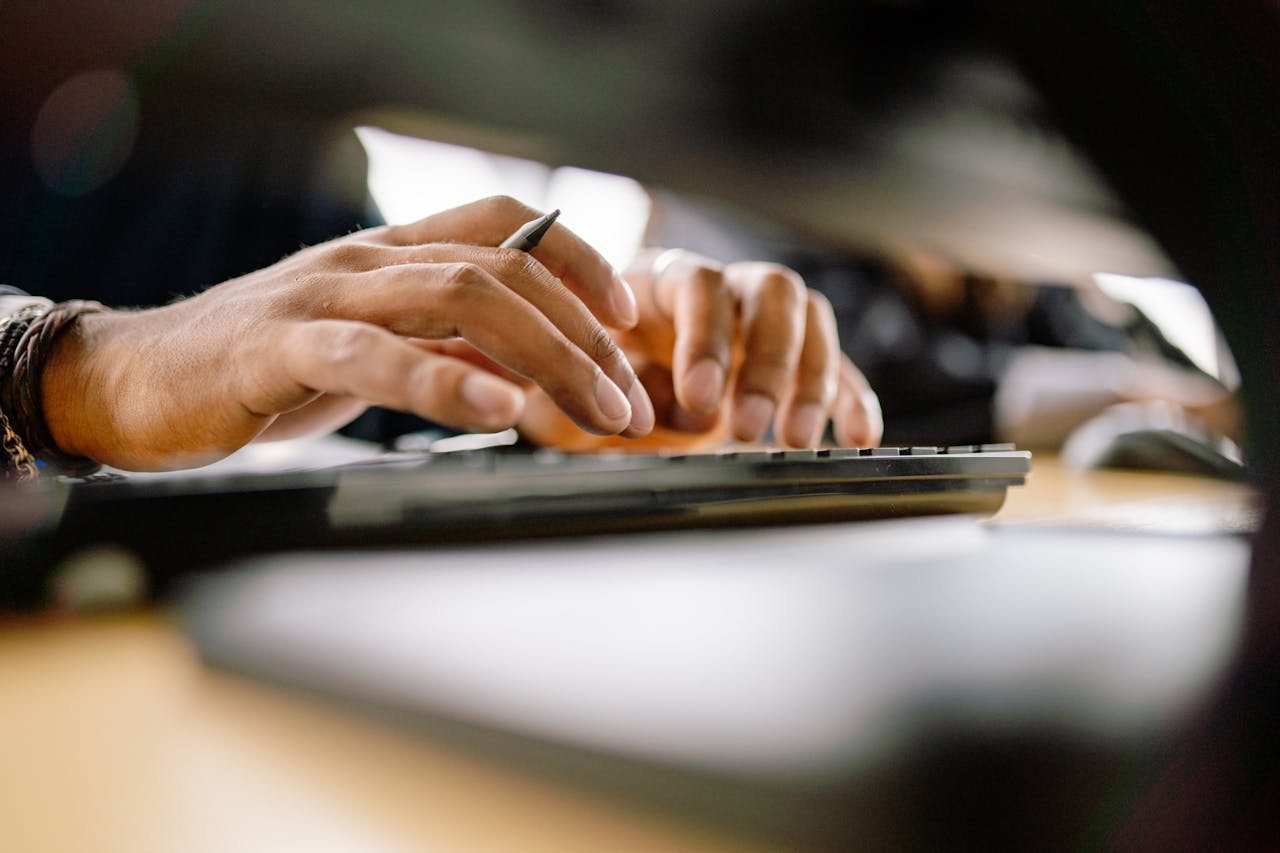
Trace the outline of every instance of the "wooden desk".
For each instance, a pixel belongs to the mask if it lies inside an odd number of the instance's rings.
[[[559,783],[276,690],[205,671],[164,614],[143,613],[94,618],[46,616],[0,626],[0,847],[16,851],[178,851],[479,850],[742,851],[776,849],[775,845],[606,795]],[[1255,520],[1253,497],[1245,487],[1180,477],[1065,471],[1050,459],[1039,459],[1028,487],[1014,491],[995,524],[1049,523],[1149,530],[1240,530]]]
[[[1067,467],[1050,455],[1036,454],[1026,487],[1011,489],[1006,503],[988,524],[1050,524],[1095,529],[1177,533],[1249,533],[1258,529],[1261,522],[1261,501],[1253,490],[1240,484],[1180,475],[1114,471],[1084,471]]]

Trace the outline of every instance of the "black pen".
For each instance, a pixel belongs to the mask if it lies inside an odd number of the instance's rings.
[[[514,248],[526,252],[536,247],[560,214],[560,210],[556,209],[527,223],[519,228],[509,237],[499,244],[499,248]]]

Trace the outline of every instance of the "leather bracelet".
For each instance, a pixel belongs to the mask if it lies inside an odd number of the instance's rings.
[[[4,381],[10,372],[20,339],[30,325],[54,305],[45,299],[25,303],[15,311],[0,317],[0,381]]]
[[[11,302],[18,302],[19,306],[0,317],[0,388],[10,382],[10,371],[19,341],[31,323],[51,307],[53,303],[42,299],[22,299],[19,295],[6,293],[0,301],[11,307]],[[0,479],[11,479],[21,482],[37,479],[39,475],[35,460],[19,435],[14,429],[4,411],[0,407]]]
[[[101,303],[79,300],[73,300],[44,308],[26,325],[12,350],[11,360],[6,369],[0,369],[0,409],[8,415],[9,425],[33,456],[59,473],[75,476],[85,476],[97,470],[101,465],[87,458],[64,453],[57,446],[45,422],[40,382],[43,369],[57,336],[68,329],[83,314],[103,310]],[[9,351],[0,349],[0,358]]]

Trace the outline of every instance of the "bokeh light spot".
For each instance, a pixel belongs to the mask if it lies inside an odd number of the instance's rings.
[[[31,139],[33,161],[37,174],[50,190],[65,196],[82,196],[102,186],[118,173],[132,152],[138,129],[139,105],[136,90],[126,74],[116,69],[97,69],[71,77],[58,86],[42,105],[33,128]]]

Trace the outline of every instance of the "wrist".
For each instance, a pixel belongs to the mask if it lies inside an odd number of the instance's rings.
[[[53,340],[40,368],[40,410],[47,433],[57,451],[68,457],[104,461],[103,449],[112,430],[110,401],[116,399],[114,370],[110,366],[112,361],[107,343],[120,314],[112,311],[96,311],[80,315]]]

